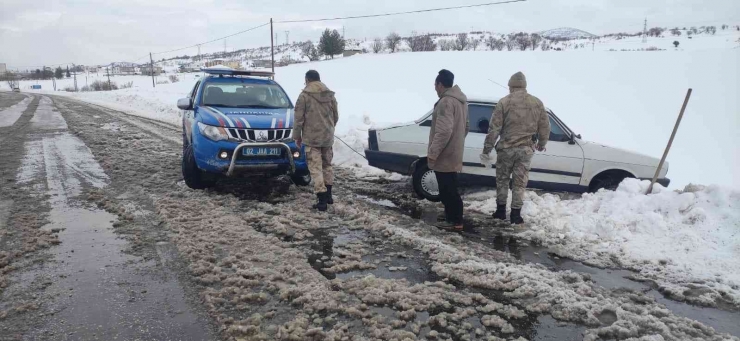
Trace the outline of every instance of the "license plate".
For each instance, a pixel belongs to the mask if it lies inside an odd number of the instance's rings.
[[[245,156],[280,156],[281,154],[281,148],[243,148],[241,153]]]

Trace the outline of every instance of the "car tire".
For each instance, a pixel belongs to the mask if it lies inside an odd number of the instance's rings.
[[[613,174],[602,174],[597,177],[593,182],[591,186],[591,192],[595,193],[601,189],[604,189],[612,191],[616,190],[621,182],[629,176]]]
[[[306,172],[296,172],[295,174],[291,175],[291,179],[293,183],[297,186],[303,187],[308,186],[311,182],[312,178],[309,172],[305,171]]]
[[[215,180],[206,176],[197,166],[194,155],[193,149],[191,145],[186,145],[183,150],[182,167],[182,174],[186,185],[192,189],[203,189],[211,187],[215,184]]]
[[[418,165],[412,176],[413,188],[419,197],[434,202],[439,202],[440,200],[439,192],[435,172],[428,167],[426,162],[422,163],[424,164]]]

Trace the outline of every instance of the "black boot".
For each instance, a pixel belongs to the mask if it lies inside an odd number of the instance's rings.
[[[494,214],[493,213],[493,218],[496,219],[502,220],[506,220],[506,205],[497,205],[497,208]]]
[[[324,193],[318,193],[316,194],[317,198],[317,203],[312,207],[322,212],[327,211],[328,208],[327,203],[327,192],[322,192]]]
[[[512,224],[523,224],[524,222],[523,218],[521,216],[521,209],[512,209],[511,212],[510,219]]]
[[[328,185],[324,186],[327,188],[327,204],[333,205],[332,204],[334,203],[332,195],[332,185]]]

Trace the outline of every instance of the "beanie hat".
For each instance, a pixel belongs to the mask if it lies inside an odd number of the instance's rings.
[[[507,85],[511,88],[525,88],[526,90],[527,84],[527,83],[525,75],[521,72],[517,72],[511,77]]]

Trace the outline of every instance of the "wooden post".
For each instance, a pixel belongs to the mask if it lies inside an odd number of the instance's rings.
[[[111,85],[110,76],[109,67],[106,67],[106,72],[108,80],[109,90],[109,91],[112,90]]]
[[[688,103],[692,90],[693,89],[689,88],[686,95],[685,100],[680,111],[679,115],[669,140],[666,148],[656,171],[647,190],[646,194],[650,194],[663,166],[674,139]]]
[[[274,41],[273,24],[273,20],[271,17],[270,22],[270,26],[271,32],[270,30],[271,42],[271,67],[273,75],[274,73],[275,62],[274,59]]]
[[[155,80],[154,76],[153,61],[152,54],[150,51],[150,63],[151,61],[150,72],[151,72],[153,88],[155,87]]]

